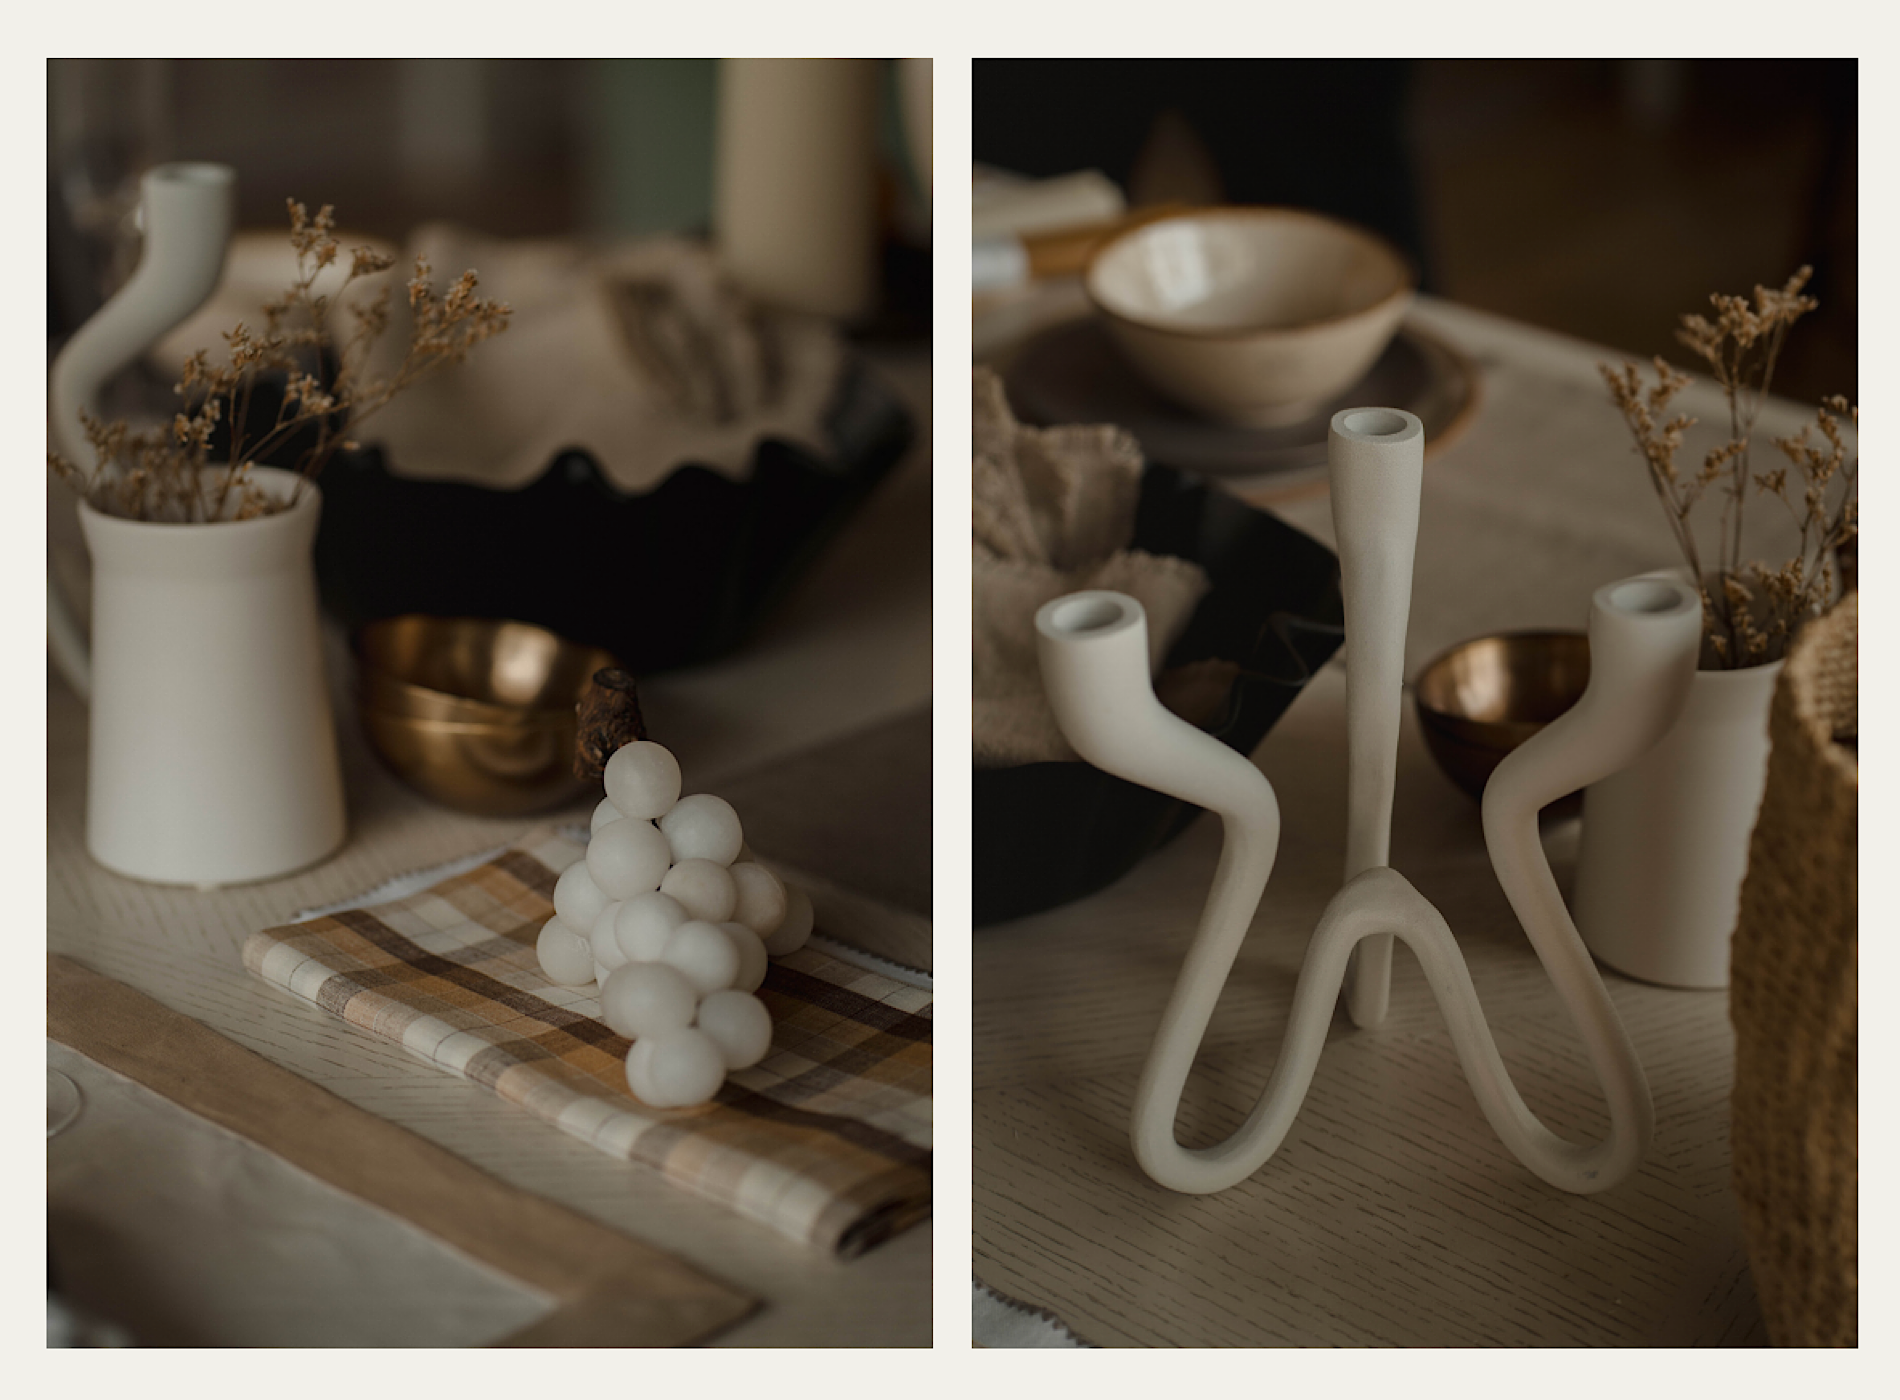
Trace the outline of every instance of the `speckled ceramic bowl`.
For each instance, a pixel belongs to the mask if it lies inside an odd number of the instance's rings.
[[[1302,420],[1365,375],[1391,340],[1411,302],[1417,279],[1404,256],[1367,230],[1316,213],[1294,209],[1233,207],[1192,211],[1133,228],[1106,243],[1093,257],[1085,279],[1088,294],[1123,355],[1154,388],[1185,407],[1224,423],[1269,428]]]

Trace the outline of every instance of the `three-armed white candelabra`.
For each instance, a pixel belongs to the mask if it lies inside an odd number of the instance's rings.
[[[1502,762],[1484,790],[1483,829],[1496,876],[1582,1038],[1608,1102],[1612,1130],[1603,1142],[1576,1145],[1547,1130],[1525,1105],[1502,1062],[1457,943],[1442,916],[1388,861],[1406,635],[1423,463],[1423,425],[1409,412],[1366,408],[1341,411],[1330,422],[1329,465],[1344,607],[1349,761],[1347,877],[1318,922],[1299,975],[1282,1050],[1264,1094],[1238,1132],[1215,1147],[1186,1150],[1174,1137],[1180,1098],[1213,1010],[1263,894],[1276,855],[1281,817],[1271,784],[1250,760],[1167,711],[1155,698],[1149,674],[1145,615],[1135,599],[1105,590],[1072,594],[1046,604],[1037,615],[1042,675],[1058,724],[1082,758],[1114,774],[1214,811],[1223,819],[1223,846],[1209,896],[1135,1093],[1132,1134],[1137,1161],[1160,1184],[1189,1194],[1221,1191],[1257,1171],[1276,1152],[1305,1098],[1341,988],[1355,1025],[1376,1025],[1387,1012],[1393,935],[1406,940],[1422,965],[1478,1104],[1505,1145],[1538,1176],[1567,1192],[1594,1193],[1613,1186],[1640,1165],[1653,1133],[1653,1108],[1642,1066],[1563,903],[1538,837],[1537,815],[1544,805],[1625,767],[1666,733],[1683,705],[1695,670],[1701,627],[1700,601],[1685,584],[1650,575],[1608,585],[1594,593],[1589,623],[1592,674],[1579,703]]]

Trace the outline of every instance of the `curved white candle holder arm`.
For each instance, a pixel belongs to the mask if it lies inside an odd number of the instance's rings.
[[[1240,1180],[1270,1156],[1298,1107],[1318,1057],[1315,1044],[1296,1086],[1282,1093],[1279,1082],[1291,1072],[1306,1038],[1291,1033],[1264,1102],[1290,1105],[1257,1160],[1210,1185],[1182,1184],[1207,1179],[1209,1158],[1225,1161],[1233,1152],[1251,1153],[1261,1134],[1252,1121],[1229,1143],[1207,1152],[1187,1152],[1173,1138],[1176,1109],[1203,1035],[1270,875],[1279,842],[1279,807],[1269,780],[1243,756],[1166,710],[1154,695],[1149,670],[1146,617],[1139,601],[1118,592],[1096,591],[1071,594],[1048,603],[1037,613],[1039,655],[1045,688],[1063,733],[1084,759],[1117,776],[1216,812],[1223,821],[1223,848],[1201,920],[1168,1003],[1137,1090],[1133,1131],[1136,1157],[1154,1179],[1183,1191],[1211,1191]]]
[[[235,170],[227,166],[203,163],[172,163],[151,168],[141,179],[142,250],[137,268],[123,287],[71,337],[53,363],[49,376],[49,430],[54,448],[84,471],[92,468],[91,452],[80,414],[97,415],[99,397],[106,382],[197,309],[213,294],[219,284],[236,210]],[[49,648],[55,663],[81,699],[91,698],[91,661],[84,630],[49,573],[47,603]]]
[[[1538,835],[1538,812],[1547,804],[1622,770],[1667,735],[1683,709],[1697,666],[1702,630],[1701,600],[1692,589],[1671,578],[1644,576],[1601,587],[1593,596],[1589,627],[1591,679],[1578,703],[1504,760],[1485,785],[1483,824],[1488,852],[1501,886],[1579,1032],[1609,1104],[1612,1135],[1596,1149],[1577,1149],[1554,1138],[1525,1109],[1499,1064],[1497,1072],[1521,1130],[1537,1147],[1528,1153],[1487,1104],[1487,1116],[1517,1156],[1551,1183],[1573,1191],[1603,1190],[1636,1168],[1647,1151],[1653,1128],[1653,1109],[1643,1069],[1557,887]]]
[[[178,163],[156,166],[141,178],[141,214],[144,238],[139,264],[125,286],[66,343],[50,372],[50,428],[56,448],[77,464],[88,465],[88,446],[79,413],[94,412],[104,383],[205,302],[220,280],[236,208],[235,173],[230,167],[204,163]]]
[[[1208,1193],[1236,1184],[1264,1165],[1281,1144],[1309,1088],[1354,948],[1396,934],[1417,954],[1480,1107],[1507,1147],[1536,1174],[1561,1189],[1585,1194],[1612,1187],[1640,1163],[1652,1135],[1653,1111],[1641,1065],[1559,895],[1536,833],[1542,806],[1621,768],[1660,739],[1678,715],[1694,671],[1701,624],[1699,600],[1679,583],[1647,576],[1597,590],[1591,612],[1592,675],[1583,699],[1500,766],[1487,788],[1483,812],[1487,844],[1503,889],[1583,1038],[1609,1104],[1612,1132],[1600,1144],[1572,1144],[1546,1130],[1516,1092],[1489,1031],[1462,955],[1440,913],[1397,872],[1380,863],[1354,873],[1327,906],[1308,946],[1278,1063],[1258,1104],[1234,1136],[1210,1149],[1183,1149],[1173,1135],[1181,1095],[1222,988],[1255,913],[1277,851],[1280,813],[1271,786],[1249,760],[1170,713],[1155,699],[1148,670],[1145,614],[1134,599],[1108,591],[1073,594],[1045,605],[1036,617],[1044,685],[1062,730],[1083,758],[1113,774],[1215,811],[1223,821],[1223,848],[1207,901],[1137,1087],[1131,1133],[1137,1161],[1154,1180],[1179,1192]],[[1366,802],[1389,835],[1391,784],[1374,763],[1354,793],[1353,830],[1365,841]]]

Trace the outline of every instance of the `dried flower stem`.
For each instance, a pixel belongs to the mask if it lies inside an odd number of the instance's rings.
[[[1696,421],[1682,415],[1661,422],[1667,404],[1692,381],[1658,357],[1653,361],[1656,383],[1646,386],[1636,366],[1599,366],[1614,402],[1625,418],[1702,595],[1708,644],[1719,666],[1740,667],[1775,659],[1804,622],[1824,609],[1837,593],[1836,558],[1853,545],[1857,530],[1857,459],[1849,461],[1839,428],[1839,415],[1849,415],[1857,429],[1857,409],[1837,395],[1818,408],[1816,423],[1775,443],[1798,471],[1802,488],[1799,507],[1789,495],[1788,467],[1758,474],[1750,467],[1752,433],[1789,331],[1817,302],[1802,293],[1812,270],[1803,266],[1780,290],[1756,286],[1753,298],[1713,295],[1714,319],[1685,314],[1676,338],[1707,362],[1728,403],[1729,437],[1708,452],[1694,476],[1680,474],[1675,461],[1685,431]],[[1780,497],[1797,529],[1797,553],[1778,568],[1741,560],[1745,511],[1750,491]],[[1722,496],[1716,569],[1704,570],[1689,517],[1710,486],[1719,486]],[[1817,429],[1823,442],[1810,443],[1810,431]]]
[[[184,406],[168,427],[134,434],[124,424],[82,419],[97,461],[90,475],[52,452],[50,467],[100,510],[137,519],[197,522],[247,518],[291,508],[339,449],[352,442],[352,430],[424,374],[463,361],[475,345],[507,328],[509,306],[477,296],[477,274],[467,271],[440,297],[431,286],[429,264],[420,256],[406,290],[416,319],[407,352],[398,367],[381,377],[367,373],[374,347],[390,323],[388,287],[363,306],[349,307],[356,324],[339,342],[329,326],[331,308],[358,282],[391,269],[395,258],[364,246],[351,252],[349,270],[334,296],[315,293],[316,278],[339,258],[332,206],[323,205],[314,217],[296,200],[287,201],[298,274],[287,291],[267,305],[261,335],[241,324],[225,334],[230,364],[214,367],[203,349],[188,357],[175,390]],[[299,480],[287,501],[273,500],[254,484],[250,470],[304,433],[313,435],[291,465]],[[281,376],[284,389],[272,422],[259,436],[250,436],[252,406],[260,375]],[[228,453],[214,482],[208,482],[211,441],[221,421],[229,427]]]

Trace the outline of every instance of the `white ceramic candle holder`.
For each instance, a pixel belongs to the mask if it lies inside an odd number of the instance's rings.
[[[1601,1143],[1573,1144],[1548,1131],[1523,1102],[1502,1062],[1456,942],[1439,912],[1387,863],[1423,434],[1413,414],[1356,408],[1333,417],[1330,456],[1346,625],[1349,821],[1346,881],[1324,911],[1308,947],[1280,1057],[1264,1094],[1242,1127],[1225,1142],[1205,1149],[1183,1149],[1173,1133],[1182,1091],[1222,988],[1257,909],[1277,852],[1280,818],[1273,787],[1250,760],[1167,711],[1154,696],[1149,675],[1145,616],[1135,599],[1105,591],[1069,595],[1043,606],[1037,617],[1042,675],[1062,731],[1083,758],[1109,772],[1217,812],[1223,821],[1223,849],[1206,904],[1137,1087],[1131,1135],[1138,1163],[1159,1184],[1187,1193],[1217,1192],[1250,1176],[1276,1152],[1306,1096],[1341,989],[1357,1025],[1376,1024],[1388,1004],[1391,936],[1403,938],[1419,958],[1479,1106],[1508,1149],[1541,1178],[1564,1190],[1589,1194],[1612,1187],[1640,1165],[1652,1135],[1653,1109],[1642,1067],[1561,899],[1536,833],[1539,808],[1625,766],[1665,735],[1685,701],[1696,663],[1702,615],[1692,590],[1654,577],[1627,580],[1597,590],[1590,615],[1592,679],[1578,704],[1500,764],[1486,788],[1482,810],[1487,847],[1505,893],[1580,1033],[1609,1104],[1612,1131]]]
[[[82,412],[99,418],[98,402],[106,383],[196,310],[217,290],[236,212],[236,175],[229,166],[189,162],[156,166],[141,178],[141,222],[143,238],[139,264],[125,286],[72,336],[53,363],[49,376],[49,433],[56,449],[73,463],[90,468],[93,453],[82,426]],[[82,699],[91,698],[92,664],[85,631],[48,575],[48,629],[50,653],[69,684]]]

